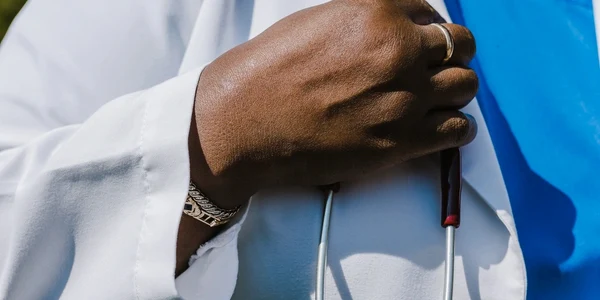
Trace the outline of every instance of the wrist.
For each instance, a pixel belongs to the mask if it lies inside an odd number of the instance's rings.
[[[254,193],[258,191],[260,185],[253,179],[248,178],[238,171],[233,167],[224,169],[217,173],[214,172],[206,158],[198,135],[197,123],[194,115],[192,119],[188,143],[190,162],[190,177],[192,182],[217,206],[223,209],[232,209],[245,204]]]

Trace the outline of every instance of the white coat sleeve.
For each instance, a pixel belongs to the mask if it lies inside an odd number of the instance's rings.
[[[133,14],[130,18],[113,18],[99,25],[98,20],[132,11],[130,1],[33,1],[19,17],[0,50],[0,299],[171,299],[179,294],[198,295],[198,299],[229,299],[234,290],[237,273],[237,234],[241,222],[235,224],[226,231],[200,248],[192,266],[180,278],[203,288],[202,293],[174,280],[176,237],[189,177],[189,161],[187,143],[191,115],[200,69],[160,82],[176,74],[178,67],[168,60],[180,60],[182,53],[175,54],[160,47],[169,44],[169,39],[161,35],[162,14],[155,12],[152,0],[144,9],[157,16]],[[128,23],[132,18],[153,29],[149,32],[138,32]],[[86,39],[86,34],[100,43],[92,45]],[[151,53],[141,53],[140,45]],[[119,28],[133,32],[118,32]],[[73,5],[66,9],[65,2]],[[164,5],[168,1],[155,1]]]

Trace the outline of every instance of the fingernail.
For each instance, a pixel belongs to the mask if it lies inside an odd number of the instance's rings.
[[[468,114],[465,113],[465,115],[469,120],[470,126],[471,124],[470,129],[469,136],[473,136],[472,137],[476,136],[478,129],[477,121],[476,120],[472,115]]]

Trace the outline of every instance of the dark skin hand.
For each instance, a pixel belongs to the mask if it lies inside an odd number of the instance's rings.
[[[199,80],[189,142],[192,179],[211,200],[224,209],[244,204],[257,190],[280,185],[324,185],[356,178],[372,172],[445,149],[462,146],[472,141],[476,133],[476,122],[459,111],[475,96],[479,84],[475,72],[466,66],[475,53],[475,42],[469,30],[459,25],[445,24],[455,41],[455,50],[451,60],[442,66],[446,48],[446,41],[441,31],[428,23],[444,21],[424,0],[335,0],[303,10],[282,19],[255,38],[227,52],[206,67]],[[187,266],[187,261],[200,245],[218,233],[219,228],[211,228],[183,215],[178,236],[176,273],[181,273]]]

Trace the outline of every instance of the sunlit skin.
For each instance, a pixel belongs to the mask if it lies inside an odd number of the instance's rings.
[[[426,24],[445,21],[423,0],[396,1],[388,0],[356,1],[336,0],[300,11],[281,20],[255,38],[228,51],[205,68],[199,80],[189,141],[192,180],[217,205],[225,209],[242,205],[259,189],[281,185],[324,185],[356,178],[399,163],[446,149],[463,146],[474,139],[477,125],[472,118],[458,111],[470,102],[477,92],[478,80],[475,72],[466,66],[475,54],[475,42],[469,30],[459,25],[445,24],[455,42],[454,54],[446,64],[441,65],[446,53],[446,40],[439,28]],[[191,254],[219,231],[183,215],[178,236],[176,275],[184,271]]]

